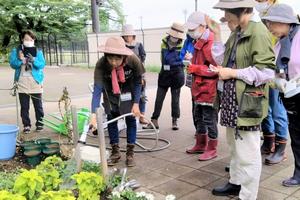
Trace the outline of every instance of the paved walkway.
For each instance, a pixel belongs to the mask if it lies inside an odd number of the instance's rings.
[[[213,187],[226,183],[229,174],[224,171],[224,167],[228,164],[229,160],[224,128],[219,127],[220,134],[219,138],[218,157],[214,160],[203,162],[198,161],[196,155],[189,155],[185,153],[185,149],[193,144],[194,140],[194,130],[192,122],[190,92],[188,88],[184,87],[182,91],[181,100],[181,107],[180,130],[176,131],[171,131],[170,100],[170,94],[167,95],[159,122],[160,126],[160,137],[171,141],[171,146],[165,150],[148,153],[136,153],[137,166],[129,169],[129,173],[130,177],[138,180],[142,186],[139,190],[153,193],[158,200],[163,199],[166,194],[174,194],[179,200],[196,200],[231,199],[227,197],[215,197],[210,194]],[[78,107],[90,107],[91,96],[86,85],[92,81],[93,74],[92,70],[69,68],[63,68],[61,69],[46,69],[45,92],[45,97],[52,99],[57,99],[61,94],[62,87],[67,85],[70,91],[72,97],[72,104]],[[281,186],[281,181],[286,178],[292,175],[293,169],[293,157],[291,153],[290,146],[288,146],[287,154],[288,160],[280,164],[272,166],[263,165],[260,188],[259,193],[258,200],[281,200],[285,199],[290,200],[300,199],[300,188],[296,187],[292,188],[288,188]],[[0,123],[16,123],[16,113],[14,104],[15,100],[8,95],[7,91],[0,91],[1,98],[0,101]],[[146,115],[149,119],[153,110],[156,90],[155,87],[157,76],[156,74],[147,74],[149,86],[147,92],[149,101],[147,105],[147,113]],[[9,87],[13,76],[12,70],[0,67],[0,88],[4,87]],[[46,113],[58,112],[57,103],[45,102],[44,107]],[[45,133],[39,134],[31,133],[29,137],[42,137],[46,134],[50,134],[51,130],[46,129]],[[125,155],[123,152],[121,160],[117,167],[125,167]],[[139,140],[142,144],[153,145],[152,141],[143,141]],[[31,110],[32,119],[34,119],[34,112]]]

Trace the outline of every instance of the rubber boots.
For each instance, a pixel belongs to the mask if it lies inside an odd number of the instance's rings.
[[[126,159],[126,163],[127,167],[132,167],[136,165],[134,159],[134,149],[135,145],[133,144],[127,144]]]
[[[108,165],[110,166],[114,166],[119,161],[121,157],[119,144],[113,144],[111,145],[112,149],[111,154],[108,161]]]
[[[285,151],[286,146],[287,142],[285,139],[276,139],[275,145],[275,149],[274,153],[265,158],[265,164],[268,165],[272,165],[280,163],[282,161],[286,160]]]
[[[209,139],[207,148],[204,152],[204,153],[200,155],[198,160],[201,161],[205,161],[210,160],[217,157],[217,148],[218,140],[216,139]]]
[[[202,153],[207,149],[208,141],[208,135],[206,134],[202,134],[198,133],[198,135],[197,133],[195,137],[196,141],[196,144],[191,149],[187,149],[186,152],[187,153],[191,154]]]
[[[179,129],[178,124],[177,118],[173,118],[172,121],[172,130],[178,130]]]
[[[267,154],[267,155],[274,152],[275,146],[275,135],[264,135],[264,138],[263,143],[261,147],[261,154]]]

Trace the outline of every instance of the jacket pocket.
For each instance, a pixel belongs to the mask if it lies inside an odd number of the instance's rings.
[[[262,102],[264,97],[265,98],[264,94],[261,92],[244,92],[242,96],[241,103],[239,107],[238,117],[247,118],[261,118],[263,114],[263,107]]]

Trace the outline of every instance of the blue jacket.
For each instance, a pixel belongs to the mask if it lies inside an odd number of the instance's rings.
[[[43,82],[44,78],[43,68],[44,68],[46,64],[43,54],[41,50],[39,50],[37,51],[37,55],[34,59],[32,71],[32,75],[35,81],[39,84],[40,84]],[[9,62],[10,60],[10,65],[14,70],[15,68],[14,82],[18,81],[20,76],[21,70],[22,61],[19,58],[18,53],[16,48],[15,48],[11,51]]]
[[[169,48],[167,42],[169,36],[166,37],[162,39],[161,50],[161,58],[162,66],[166,65],[170,65],[171,66],[171,70],[178,67],[182,68],[183,66],[182,60],[180,58],[180,52],[182,47],[182,43],[178,44],[177,46],[170,49]]]
[[[185,54],[188,52],[192,54],[194,53],[194,42],[193,44],[194,39],[192,38],[187,34],[186,39],[184,42],[183,46],[180,53],[180,59],[183,60],[184,60]]]

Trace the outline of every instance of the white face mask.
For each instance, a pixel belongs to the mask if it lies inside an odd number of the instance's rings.
[[[34,47],[34,41],[24,41],[23,44],[25,47]]]
[[[188,31],[188,34],[191,38],[196,39],[202,38],[200,37],[204,34],[202,33],[201,33],[197,30],[193,31]]]
[[[260,14],[261,15],[267,11],[270,6],[269,2],[267,1],[265,2],[263,2],[257,3],[255,7],[256,9]]]

